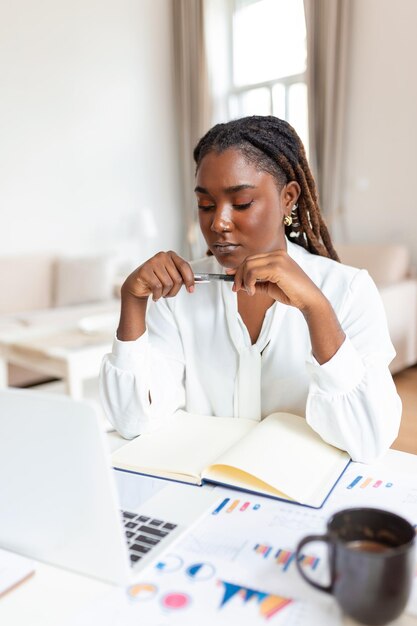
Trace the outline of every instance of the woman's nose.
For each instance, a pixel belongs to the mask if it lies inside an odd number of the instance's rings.
[[[230,212],[225,208],[219,207],[215,212],[212,222],[211,226],[211,230],[218,233],[224,232],[228,232],[233,228],[233,223],[231,219]]]

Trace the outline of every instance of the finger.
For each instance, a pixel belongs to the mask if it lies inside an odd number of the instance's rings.
[[[180,274],[185,285],[187,290],[191,293],[194,291],[194,286],[195,284],[193,271],[189,263],[183,259],[178,255],[174,252],[172,250],[169,254],[176,268]]]
[[[132,287],[130,288],[128,284],[130,277],[124,282],[126,286],[128,291],[132,293],[136,297],[142,298],[147,297],[151,294],[151,290],[149,286],[149,281],[142,275],[137,275],[132,278]]]
[[[238,268],[234,270],[235,272],[234,276],[235,276],[234,281],[233,288],[232,286],[233,291],[237,292],[240,290],[245,288],[243,284],[243,276],[245,260]]]
[[[226,268],[225,271],[226,274],[230,276],[235,276],[237,271],[236,268]],[[232,291],[236,291],[236,283],[235,280],[232,286]]]
[[[258,279],[258,273],[255,268],[251,267],[252,268],[247,268],[243,275],[242,280],[244,287],[249,295],[254,295],[256,291],[256,283]]]
[[[166,256],[164,252],[159,252],[142,264],[133,274],[135,282],[135,295],[142,297],[143,296],[152,296],[152,299],[155,301],[161,297],[162,291],[162,285],[155,273],[155,268],[161,265],[161,260]]]
[[[272,264],[270,255],[258,255],[260,256],[248,258],[243,269],[242,280],[244,287],[249,295],[254,295],[260,283],[270,281],[273,277],[275,267],[273,263]]]
[[[151,277],[148,280],[148,284],[152,295],[152,299],[156,302],[161,298],[162,294],[162,284],[157,275],[153,272]]]
[[[255,285],[257,277],[257,274],[254,274],[253,269],[257,264],[253,257],[247,257],[238,269],[237,273],[235,277],[236,291],[244,290],[250,295],[254,295],[255,291]]]
[[[172,287],[170,291],[166,295],[166,297],[172,297],[176,296],[181,288],[184,284],[183,278],[177,269],[173,262],[166,267],[166,272],[167,271],[171,279],[172,283]]]
[[[160,282],[161,286],[161,297],[165,297],[169,294],[172,289],[174,285],[174,281],[171,276],[166,267],[160,266],[153,269],[154,273]]]
[[[153,294],[153,285],[156,286],[156,278],[149,262],[146,262],[131,274],[128,278],[125,284],[128,284],[131,280],[132,286],[127,289],[135,296],[140,298],[143,297],[147,297]]]

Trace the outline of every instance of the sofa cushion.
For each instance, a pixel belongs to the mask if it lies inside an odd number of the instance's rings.
[[[101,256],[81,257],[78,258],[63,257],[56,260],[55,265],[53,306],[60,307],[84,303],[99,302],[112,299],[113,293],[114,271],[114,259],[108,255]]]
[[[49,255],[31,254],[32,255],[8,256],[0,257],[0,314],[7,314],[15,312],[49,308],[52,304],[52,292],[51,288],[53,268],[53,257]]]
[[[417,281],[414,279],[408,279],[384,288],[380,291],[382,300],[387,317],[390,336],[396,351],[396,356],[390,365],[391,373],[395,373],[417,362]]]
[[[406,245],[398,244],[373,244],[359,245],[361,244],[341,245],[335,244],[335,247],[341,260],[344,264],[362,269],[366,269],[375,282],[378,287],[390,285],[409,277],[410,267],[410,252]]]

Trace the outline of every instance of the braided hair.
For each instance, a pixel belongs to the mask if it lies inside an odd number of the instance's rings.
[[[292,213],[293,220],[291,225],[285,227],[286,234],[291,240],[312,253],[339,261],[338,256],[333,246],[330,235],[321,214],[315,182],[308,164],[303,144],[293,127],[285,121],[273,116],[251,116],[216,125],[201,138],[194,150],[193,156],[198,170],[204,156],[213,150],[219,153],[231,148],[237,148],[248,161],[260,170],[270,173],[276,180],[279,188],[291,181],[297,181],[301,190],[298,202]]]

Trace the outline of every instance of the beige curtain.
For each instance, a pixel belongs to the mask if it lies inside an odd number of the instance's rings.
[[[173,0],[173,14],[175,81],[177,97],[178,124],[182,181],[185,217],[187,233],[186,247],[190,258],[195,258],[205,252],[199,232],[194,191],[194,175],[195,169],[192,153],[199,138],[209,129],[211,118],[211,102],[209,93],[204,31],[204,0]]]
[[[351,0],[304,0],[307,32],[307,75],[309,118],[310,159],[319,190],[321,206],[332,234],[337,230],[343,230],[343,205],[341,195],[342,163],[342,152],[344,136],[347,78],[347,63],[350,39]]]

